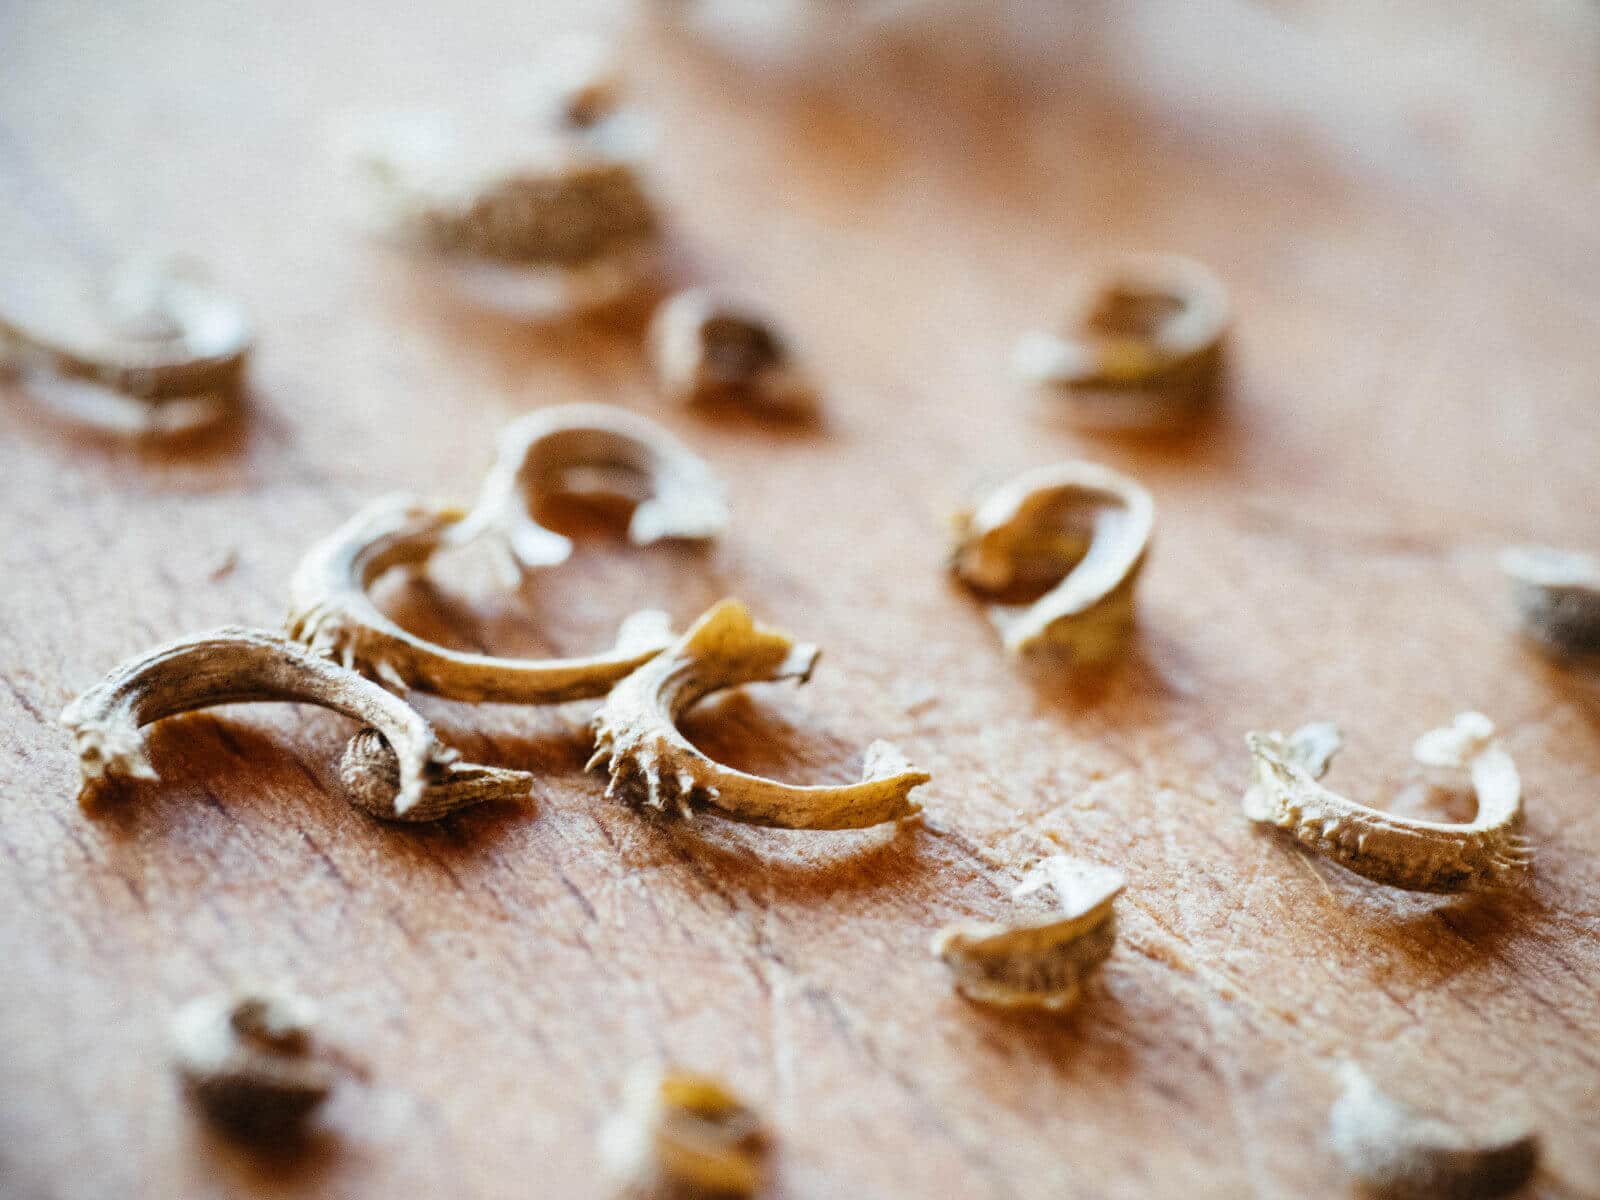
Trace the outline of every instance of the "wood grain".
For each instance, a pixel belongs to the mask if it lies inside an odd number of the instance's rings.
[[[650,822],[601,800],[602,780],[582,774],[588,705],[533,711],[420,702],[469,757],[536,771],[536,797],[416,830],[366,820],[332,792],[345,723],[307,710],[259,707],[177,720],[151,738],[165,782],[94,821],[73,806],[74,764],[54,713],[125,655],[190,630],[281,621],[288,573],[303,547],[369,497],[397,487],[468,497],[505,419],[540,404],[597,399],[655,412],[633,322],[532,331],[466,311],[401,260],[351,234],[316,146],[323,121],[342,106],[470,95],[557,29],[621,15],[583,5],[463,3],[429,12],[356,0],[311,4],[61,3],[0,6],[0,164],[10,287],[110,248],[181,248],[249,303],[262,327],[248,423],[190,447],[134,449],[81,436],[0,391],[0,850],[0,1191],[14,1196],[602,1196],[595,1138],[631,1065],[667,1059],[724,1075],[771,1115],[779,1197],[1340,1196],[1347,1188],[1322,1138],[1338,1060],[1354,1057],[1400,1096],[1478,1119],[1525,1108],[1547,1136],[1537,1196],[1600,1196],[1599,682],[1547,664],[1518,643],[1492,556],[1508,540],[1595,545],[1600,13],[1587,2],[1098,6],[1034,74],[903,46],[831,63],[819,80],[733,67],[669,34],[636,32],[629,56],[660,133],[658,176],[684,278],[749,287],[782,313],[830,389],[828,428],[810,437],[659,412],[730,480],[736,523],[712,556],[629,552],[599,529],[576,561],[517,597],[492,594],[462,571],[387,598],[413,628],[504,653],[600,646],[623,612],[655,600],[683,622],[726,593],[826,651],[807,689],[757,688],[705,706],[691,732],[710,753],[796,779],[847,779],[870,739],[888,736],[931,772],[924,829],[812,835]],[[1240,815],[1245,730],[1336,718],[1350,737],[1332,780],[1375,800],[1402,790],[1411,737],[1471,706],[1495,718],[1524,774],[1537,871],[1525,895],[1452,901],[1379,889],[1251,827]],[[943,577],[942,514],[983,480],[1079,452],[1136,474],[1160,509],[1135,658],[1100,680],[1035,679],[1005,664],[979,608]],[[1011,338],[1048,318],[1065,272],[1108,248],[1185,250],[1211,263],[1234,287],[1240,315],[1226,419],[1184,442],[1142,444],[1075,437],[1005,375]],[[282,977],[324,1000],[330,1038],[362,1065],[306,1157],[263,1164],[209,1138],[180,1101],[162,1056],[165,1021],[186,997],[238,979]],[[1019,857],[1060,847],[1127,872],[1121,942],[1093,996],[1066,1022],[997,1018],[957,999],[925,943],[947,919],[1003,915]]]

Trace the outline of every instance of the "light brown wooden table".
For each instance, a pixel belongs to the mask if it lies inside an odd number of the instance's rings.
[[[625,322],[534,332],[471,312],[346,226],[317,147],[323,120],[342,106],[461,98],[555,30],[618,15],[553,4],[457,4],[428,15],[385,4],[58,3],[0,7],[0,160],[8,237],[47,258],[91,235],[118,249],[179,249],[201,259],[260,319],[250,420],[187,450],[132,449],[77,434],[0,391],[0,1192],[15,1197],[601,1196],[595,1137],[630,1066],[668,1058],[727,1076],[771,1117],[778,1197],[1340,1196],[1347,1187],[1322,1138],[1338,1060],[1353,1057],[1398,1095],[1478,1121],[1525,1109],[1547,1137],[1538,1196],[1600,1195],[1600,794],[1600,682],[1544,662],[1517,640],[1493,555],[1507,541],[1600,544],[1594,497],[1600,448],[1600,10],[1587,3],[1154,5],[1089,19],[1031,80],[966,55],[953,69],[919,53],[874,54],[819,83],[733,68],[674,37],[633,37],[637,97],[659,122],[658,190],[670,212],[681,277],[740,285],[770,299],[830,387],[830,426],[810,437],[661,410]],[[420,829],[375,823],[339,800],[332,771],[349,725],[316,712],[266,707],[183,719],[151,737],[164,781],[96,820],[79,813],[59,707],[126,655],[190,630],[280,621],[288,573],[305,545],[370,497],[398,487],[466,498],[505,419],[534,406],[587,398],[656,413],[730,480],[736,521],[709,560],[588,538],[580,559],[520,597],[414,585],[389,600],[419,630],[504,653],[597,646],[624,612],[654,599],[683,622],[726,593],[826,650],[808,688],[756,688],[695,716],[693,734],[727,761],[800,779],[846,779],[872,737],[891,737],[931,772],[925,829],[811,835],[651,822],[601,799],[602,780],[582,774],[587,706],[528,711],[419,702],[468,756],[535,771],[536,796]],[[1244,731],[1336,718],[1350,737],[1332,780],[1379,801],[1414,783],[1410,739],[1472,706],[1493,716],[1523,772],[1537,869],[1524,895],[1443,900],[1374,887],[1243,821]],[[1103,681],[1034,681],[1004,662],[980,610],[943,576],[943,514],[978,482],[1078,453],[1138,474],[1161,506],[1136,656]],[[1018,331],[1049,321],[1062,278],[1096,252],[1178,249],[1210,261],[1235,289],[1239,316],[1227,417],[1193,439],[1154,446],[1075,436],[1008,379],[1005,357]],[[187,996],[248,978],[291,978],[325,1003],[328,1037],[362,1066],[301,1161],[261,1164],[205,1134],[177,1093],[161,1053],[167,1018]],[[1002,916],[1022,857],[1059,848],[1125,869],[1120,942],[1094,994],[1066,1021],[1005,1019],[960,1001],[925,944],[948,919]]]

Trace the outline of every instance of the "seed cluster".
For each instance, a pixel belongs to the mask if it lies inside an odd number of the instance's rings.
[[[540,705],[594,699],[592,767],[606,770],[605,797],[651,817],[711,814],[752,825],[799,830],[857,829],[915,819],[923,808],[911,793],[931,781],[890,742],[872,741],[856,783],[798,787],[715,763],[676,728],[684,711],[717,690],[812,675],[819,649],[759,623],[738,600],[721,601],[677,636],[656,609],[630,616],[609,649],[576,658],[516,659],[454,651],[407,631],[375,605],[370,590],[387,572],[426,570],[438,552],[470,543],[492,547],[511,585],[572,555],[573,541],[539,521],[541,503],[598,477],[633,501],[629,542],[712,542],[730,520],[725,491],[706,461],[654,421],[613,405],[544,407],[511,424],[471,509],[400,493],[374,499],[309,550],[294,575],[285,632],[228,628],[163,644],[118,667],[61,713],[77,754],[85,810],[138,783],[158,783],[142,730],[176,714],[243,701],[312,702],[357,721],[337,771],[347,799],[374,818],[431,822],[486,800],[526,797],[529,773],[462,761],[408,700],[413,690],[468,703]],[[614,292],[645,282],[631,257],[661,240],[664,226],[632,160],[605,154],[600,130],[616,115],[615,78],[585,68],[553,104],[561,153],[549,160],[452,173],[414,127],[406,147],[367,151],[395,229],[427,253],[594,280],[619,263]],[[1096,463],[1073,459],[1017,474],[956,515],[950,571],[983,601],[1008,653],[1056,669],[1117,663],[1137,636],[1133,592],[1150,556],[1156,502],[1140,482]],[[1486,716],[1467,713],[1416,742],[1417,761],[1470,776],[1480,808],[1470,823],[1418,821],[1353,802],[1320,784],[1340,739],[1330,724],[1248,735],[1255,776],[1243,812],[1373,882],[1420,892],[1452,892],[1503,886],[1525,877],[1532,862],[1517,770]],[[1032,335],[1018,348],[1018,369],[1062,392],[1082,424],[1150,431],[1201,419],[1218,395],[1230,307],[1224,286],[1201,264],[1173,258],[1124,261],[1085,287],[1064,335]],[[1128,882],[1116,869],[1051,855],[1013,893],[1053,888],[1059,911],[946,925],[931,942],[961,995],[976,1004],[1060,1014],[1078,1004],[1116,948],[1115,902]],[[301,1124],[331,1091],[337,1073],[313,1054],[304,1002],[288,992],[208,996],[182,1010],[174,1026],[175,1068],[204,1111],[228,1127],[275,1139]],[[32,378],[92,382],[154,410],[174,400],[237,391],[250,338],[238,311],[213,295],[166,280],[140,326],[124,320],[89,352],[0,315],[2,360]],[[641,1193],[753,1195],[767,1176],[768,1135],[754,1111],[714,1079],[669,1070],[641,1077],[606,1138],[625,1184]],[[683,403],[815,416],[819,393],[769,316],[706,287],[671,295],[657,310],[646,341],[660,394]],[[1472,1194],[1489,1177],[1526,1177],[1537,1155],[1531,1133],[1478,1144],[1413,1114],[1355,1076],[1332,1114],[1332,1144],[1358,1179],[1394,1194]],[[1566,654],[1600,646],[1600,567],[1587,556],[1524,549],[1504,559],[1529,633]]]

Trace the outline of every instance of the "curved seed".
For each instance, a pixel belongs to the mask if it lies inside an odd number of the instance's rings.
[[[1014,370],[1027,381],[1056,388],[1067,402],[1070,420],[1087,428],[1153,431],[1187,424],[1211,402],[1217,387],[1230,312],[1227,290],[1210,270],[1193,260],[1167,256],[1133,256],[1081,279],[1069,309],[1065,335],[1034,332],[1021,338],[1013,355]]]
[[[232,1133],[261,1140],[291,1137],[303,1121],[329,1094],[338,1078],[331,1063],[315,1056],[310,1038],[315,1012],[308,1000],[288,991],[209,994],[188,1003],[174,1017],[170,1035],[175,1068],[188,1091],[207,1116]]]
[[[1030,604],[990,603],[988,612],[1010,654],[1020,655],[1049,650],[1088,664],[1106,661],[1121,653],[1133,631],[1133,593],[1153,536],[1154,502],[1148,491],[1130,478],[1097,464],[1077,460],[1027,471],[990,492],[973,508],[956,514],[951,569],[967,587],[988,595],[1040,584],[1054,584]]]
[[[1478,813],[1471,823],[1442,823],[1400,816],[1354,802],[1317,783],[1339,745],[1338,729],[1326,724],[1305,727],[1287,740],[1281,733],[1249,733],[1246,739],[1255,763],[1256,780],[1241,802],[1247,818],[1287,829],[1302,842],[1358,874],[1387,885],[1423,892],[1456,892],[1504,886],[1518,881],[1531,859],[1531,849],[1522,834],[1522,791],[1515,763],[1494,738],[1494,725],[1480,713],[1459,714],[1451,726],[1424,734],[1414,745],[1413,756],[1423,765],[1469,771],[1478,801]]]
[[[452,650],[411,633],[383,614],[372,600],[369,588],[390,569],[425,566],[434,553],[450,540],[463,515],[460,509],[397,494],[374,501],[313,547],[302,560],[291,581],[291,610],[286,624],[291,637],[327,658],[338,660],[391,688],[415,688],[460,701],[546,704],[605,695],[611,686],[670,643],[672,636],[665,614],[648,609],[626,619],[611,650],[586,657],[542,659],[504,658]]]
[[[792,360],[790,352],[766,316],[732,299],[705,289],[690,289],[669,297],[655,310],[647,341],[658,388],[670,399],[680,403],[742,408],[757,413],[797,419],[816,416],[819,400],[814,384]]]
[[[961,922],[944,927],[934,937],[930,950],[951,969],[957,989],[970,999],[999,1007],[1064,1012],[1075,1004],[1089,975],[1108,957],[1115,944],[1114,901],[1127,882],[1119,871],[1055,855],[1042,861],[1013,894],[1019,899],[1046,885],[1055,889],[1062,914],[1005,925],[983,922]]]
[[[1389,1200],[1468,1200],[1505,1195],[1519,1188],[1531,1177],[1538,1163],[1538,1135],[1520,1125],[1509,1126],[1478,1142],[1450,1123],[1422,1115],[1382,1093],[1359,1068],[1347,1063],[1343,1068],[1344,1090],[1329,1114],[1329,1142],[1347,1169],[1363,1185]]]
[[[674,1071],[640,1071],[630,1078],[621,1110],[602,1132],[602,1153],[613,1174],[638,1196],[746,1197],[755,1195],[763,1182],[769,1138],[757,1113],[713,1077]]]
[[[111,274],[99,295],[83,297],[59,293],[33,311],[0,310],[0,372],[15,375],[32,394],[68,415],[120,432],[170,434],[193,430],[223,419],[236,409],[254,333],[240,306],[226,297],[165,268],[130,264]]]
[[[501,434],[498,454],[473,508],[450,534],[450,541],[458,545],[486,535],[499,541],[518,570],[557,565],[572,554],[571,540],[539,524],[533,515],[542,497],[569,491],[577,476],[600,476],[608,486],[637,489],[641,497],[629,521],[629,539],[638,546],[666,539],[710,540],[727,526],[728,511],[723,488],[703,459],[658,424],[624,409],[599,404],[574,404],[538,410],[508,425]]]
[[[439,742],[431,726],[405,703],[364,678],[272,633],[231,627],[165,644],[126,662],[62,710],[61,721],[72,733],[81,771],[80,802],[87,809],[108,792],[126,781],[159,779],[147,756],[141,727],[171,716],[223,704],[276,701],[313,703],[351,717],[377,733],[390,750],[389,760],[366,758],[374,775],[346,776],[348,799],[376,817],[415,822],[435,819],[466,805],[492,798],[518,798],[528,793],[532,779],[527,773],[460,763],[456,752]]]
[[[368,222],[395,241],[427,255],[466,292],[499,309],[530,316],[582,312],[616,303],[647,287],[659,273],[661,256],[660,221],[629,154],[577,126],[536,128],[508,113],[462,117],[438,111],[413,111],[348,117],[334,139],[336,152],[352,176]]]
[[[1513,547],[1501,552],[1500,567],[1512,583],[1514,599],[1525,631],[1540,643],[1560,653],[1575,654],[1600,653],[1600,557],[1546,547]]]
[[[592,724],[599,752],[594,761],[607,763],[610,781],[607,793],[666,810],[688,811],[691,802],[701,803],[720,816],[759,825],[798,829],[861,828],[910,816],[921,810],[909,793],[931,777],[911,767],[897,749],[885,741],[874,742],[865,753],[862,782],[848,785],[798,786],[748,774],[711,761],[676,729],[677,715],[711,692],[745,683],[808,678],[819,652],[814,646],[794,643],[788,636],[755,624],[744,605],[727,599],[706,613],[673,645],[615,686],[596,714]]]

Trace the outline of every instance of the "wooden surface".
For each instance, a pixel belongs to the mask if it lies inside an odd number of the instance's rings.
[[[812,437],[658,411],[626,323],[534,332],[472,313],[346,225],[316,145],[326,117],[344,106],[465,97],[592,6],[459,4],[430,16],[385,4],[95,4],[0,5],[0,159],[8,238],[47,259],[82,244],[192,253],[259,316],[251,419],[237,431],[183,450],[132,449],[75,434],[0,391],[0,513],[0,1192],[10,1197],[602,1196],[595,1137],[633,1064],[668,1059],[724,1075],[771,1116],[778,1197],[1341,1196],[1348,1190],[1322,1139],[1337,1061],[1353,1057],[1398,1095],[1479,1122],[1526,1110],[1547,1137],[1537,1196],[1599,1196],[1600,682],[1544,663],[1517,641],[1492,556],[1513,539],[1594,546],[1600,362],[1600,15],[1591,3],[1331,4],[1096,6],[1031,81],[964,51],[953,65],[905,51],[830,66],[822,83],[733,68],[677,39],[635,36],[636,89],[660,127],[659,191],[670,211],[682,277],[744,285],[775,305],[830,387],[831,425]],[[416,629],[503,652],[595,647],[624,612],[653,599],[683,622],[726,593],[826,650],[815,681],[712,703],[691,726],[709,752],[795,779],[846,779],[872,737],[891,737],[932,774],[925,829],[813,835],[653,823],[601,800],[602,780],[584,774],[586,704],[546,711],[420,703],[468,756],[536,771],[536,797],[416,830],[370,821],[337,798],[333,770],[348,725],[312,710],[259,707],[177,721],[150,739],[164,779],[100,820],[79,813],[59,707],[126,655],[190,630],[280,621],[290,567],[310,540],[386,489],[469,496],[504,420],[533,406],[588,398],[659,413],[730,481],[735,526],[709,559],[587,538],[580,560],[516,597],[450,574],[389,598]],[[1472,900],[1412,896],[1368,884],[1243,821],[1244,731],[1336,718],[1350,738],[1331,780],[1381,803],[1416,781],[1410,739],[1470,706],[1491,714],[1523,771],[1537,870],[1525,895]],[[943,576],[943,512],[985,479],[1080,452],[1137,474],[1160,504],[1137,655],[1102,681],[1033,680],[1004,663],[981,612]],[[1227,418],[1189,441],[1145,446],[1075,437],[1007,379],[1014,334],[1045,322],[1066,271],[1111,248],[1187,250],[1211,263],[1234,287],[1240,313]],[[300,1161],[259,1164],[207,1136],[180,1100],[162,1057],[167,1017],[189,995],[249,978],[291,978],[325,1003],[328,1037],[361,1066]],[[926,941],[948,919],[1003,916],[1021,857],[1061,848],[1126,870],[1120,943],[1093,995],[1064,1022],[1004,1019],[956,999]]]

